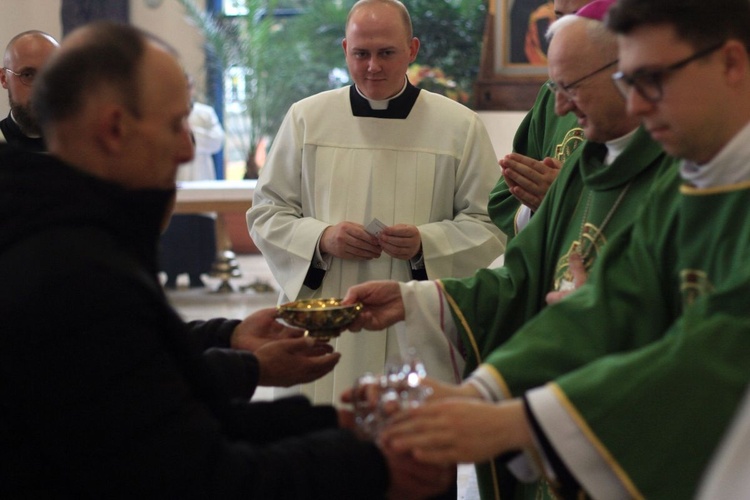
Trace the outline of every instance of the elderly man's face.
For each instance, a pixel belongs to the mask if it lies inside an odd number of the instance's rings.
[[[627,114],[624,100],[612,82],[611,75],[617,70],[616,56],[604,54],[599,48],[593,47],[583,23],[573,25],[569,25],[557,32],[551,41],[548,53],[548,68],[550,80],[563,90],[556,92],[556,113],[561,116],[570,113],[575,114],[587,139],[601,143],[621,137],[638,127],[638,119]]]
[[[140,99],[138,116],[129,116],[131,126],[128,141],[124,150],[130,166],[122,172],[112,174],[117,176],[116,180],[127,187],[138,189],[148,188],[165,189],[174,188],[176,175],[179,165],[192,159],[194,151],[187,120],[190,112],[190,99],[188,85],[183,71],[175,59],[165,51],[149,43],[144,59],[139,78]]]
[[[24,133],[28,135],[39,135],[39,128],[31,112],[31,102],[32,86],[26,83],[16,74],[37,74],[43,65],[57,48],[53,42],[45,37],[37,35],[29,35],[21,38],[6,52],[3,63],[4,67],[15,73],[5,70],[0,75],[0,82],[8,91],[8,98],[13,117],[19,125]]]

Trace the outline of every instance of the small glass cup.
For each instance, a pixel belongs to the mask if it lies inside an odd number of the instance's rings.
[[[381,385],[381,377],[368,372],[356,379],[352,391],[352,402],[356,428],[361,437],[368,439],[375,439],[380,430],[379,413],[378,407],[380,399]]]

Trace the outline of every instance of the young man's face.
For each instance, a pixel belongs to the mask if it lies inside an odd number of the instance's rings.
[[[627,93],[627,108],[630,113],[639,117],[654,140],[658,141],[670,155],[691,160],[698,163],[704,163],[712,158],[728,140],[721,110],[727,106],[727,86],[723,76],[723,49],[719,47],[673,71],[661,71],[666,68],[694,56],[707,47],[697,47],[678,37],[672,25],[646,25],[619,37],[619,69],[627,76],[632,78],[641,75],[636,81],[655,82],[658,92],[649,99],[632,86]]]
[[[407,29],[396,9],[390,6],[375,4],[359,8],[351,17],[343,45],[350,74],[360,92],[370,99],[379,100],[387,99],[397,94],[403,88],[406,72],[410,63],[415,60],[419,46],[417,38],[409,38]]]

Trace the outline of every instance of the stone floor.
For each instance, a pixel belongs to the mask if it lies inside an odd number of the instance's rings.
[[[206,319],[215,317],[242,318],[261,308],[276,306],[279,288],[262,256],[257,254],[236,255],[237,264],[241,275],[228,281],[233,290],[232,292],[217,292],[224,280],[204,275],[205,288],[187,288],[187,276],[178,277],[177,288],[167,292],[171,302],[185,320]],[[458,471],[458,500],[479,500],[473,465],[461,465]],[[253,399],[258,400],[271,398],[269,389],[259,388]]]

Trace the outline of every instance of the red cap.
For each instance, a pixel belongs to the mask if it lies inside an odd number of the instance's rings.
[[[603,21],[605,16],[609,9],[617,0],[594,0],[584,6],[576,12],[577,16],[583,17],[599,21]]]

